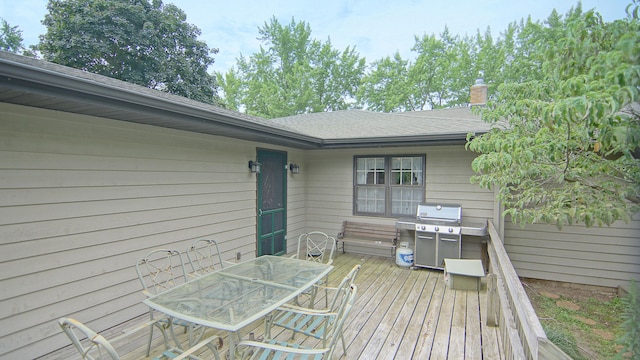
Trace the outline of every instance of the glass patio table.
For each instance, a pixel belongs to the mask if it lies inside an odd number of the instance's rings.
[[[284,257],[266,255],[213,272],[180,285],[144,300],[146,305],[173,318],[179,319],[212,328],[229,331],[229,358],[234,360],[235,350],[235,337],[240,338],[239,329],[263,317],[311,287],[329,273],[334,267],[330,265]]]

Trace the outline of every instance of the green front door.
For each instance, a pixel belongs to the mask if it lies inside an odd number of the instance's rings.
[[[282,152],[263,150],[258,150],[257,161],[262,164],[262,169],[257,178],[258,184],[257,220],[258,228],[257,250],[258,256],[267,255],[280,255],[286,253],[286,208],[287,154]]]

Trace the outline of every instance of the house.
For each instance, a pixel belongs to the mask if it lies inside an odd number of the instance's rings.
[[[336,235],[345,219],[394,225],[398,214],[412,214],[417,200],[457,202],[463,206],[463,221],[481,223],[491,219],[501,230],[505,245],[519,276],[617,288],[640,278],[640,219],[603,228],[566,227],[561,231],[549,225],[517,226],[502,220],[494,194],[469,183],[473,154],[464,149],[467,132],[485,133],[489,127],[467,108],[391,114],[351,111],[302,115],[269,121],[47,62],[0,52],[0,358],[37,358],[68,344],[54,319],[71,314],[90,323],[97,330],[109,328],[146,312],[133,264],[152,248],[184,249],[197,238],[212,238],[219,242],[225,259],[251,258],[261,254],[293,251],[298,234],[315,229]],[[408,205],[393,206],[387,199],[398,198],[385,183],[373,189],[359,186],[358,173],[373,181],[378,176],[389,176],[392,161],[407,161],[409,172],[423,175],[418,181],[405,184],[400,190],[408,195]],[[462,236],[462,258],[480,258],[484,237]],[[413,242],[412,231],[402,230],[401,241]],[[250,171],[252,161],[262,164],[261,174]],[[299,174],[288,170],[290,164],[299,165]],[[376,251],[362,248],[347,251]]]

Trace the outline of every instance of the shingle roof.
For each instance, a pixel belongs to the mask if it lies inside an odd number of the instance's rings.
[[[462,108],[399,113],[381,113],[353,110],[298,115],[270,120],[233,111],[128,83],[115,79],[35,59],[0,51],[0,101],[23,105],[102,117],[176,129],[307,149],[396,146],[464,143],[467,133],[483,133],[489,130],[489,126],[467,108]]]
[[[452,134],[483,133],[489,130],[490,125],[482,121],[479,115],[474,114],[469,107],[395,113],[381,113],[357,110],[347,110],[321,113],[303,114],[270,120],[275,123],[293,129],[299,133],[328,140],[335,139],[360,139],[369,138],[415,136],[430,136]]]

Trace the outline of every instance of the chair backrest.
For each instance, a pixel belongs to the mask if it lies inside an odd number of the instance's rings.
[[[300,259],[318,262],[322,263],[331,264],[333,260],[333,255],[335,250],[336,244],[335,238],[330,236],[325,233],[316,231],[300,235],[298,240],[297,257]]]
[[[322,358],[331,359],[337,343],[341,336],[345,322],[355,302],[357,291],[357,285],[351,284],[347,290],[343,292],[341,299],[339,308],[333,321],[327,325],[326,331],[326,335],[329,340],[328,346],[329,350],[327,356]]]
[[[63,331],[69,338],[80,354],[83,359],[91,360],[106,359],[119,360],[120,358],[111,344],[102,336],[98,334],[77,320],[70,318],[60,318],[58,322]]]
[[[196,276],[201,276],[224,267],[221,254],[216,240],[200,239],[194,242],[186,251],[187,257],[191,267],[192,273]]]
[[[187,281],[185,268],[182,256],[179,251],[167,249],[158,249],[150,252],[144,257],[138,260],[136,264],[136,271],[144,291],[147,296],[154,295],[174,287]]]
[[[362,265],[356,264],[350,271],[342,280],[338,286],[331,302],[329,307],[329,311],[336,312],[341,304],[340,302],[344,295],[344,293],[348,291],[350,286],[353,284]]]

